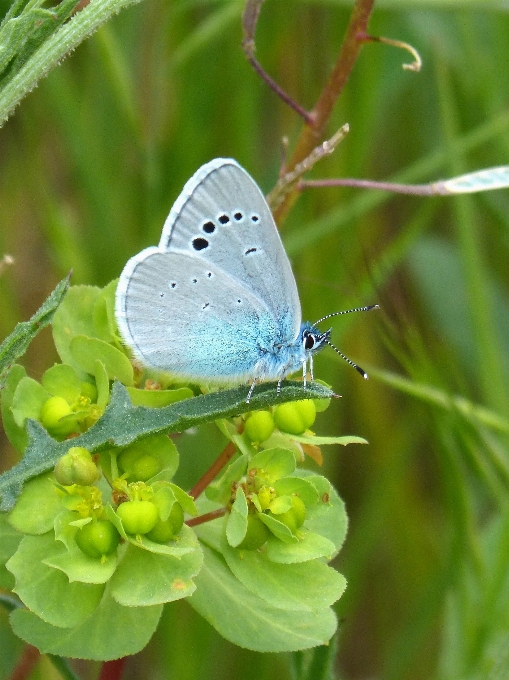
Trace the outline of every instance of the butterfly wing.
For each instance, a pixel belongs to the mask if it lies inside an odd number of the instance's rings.
[[[252,293],[260,298],[280,325],[285,336],[292,339],[297,337],[301,324],[301,311],[298,293],[293,273],[270,210],[261,191],[249,174],[232,159],[216,159],[201,167],[187,183],[172,209],[164,226],[159,247],[166,250],[179,250],[201,255],[207,262],[215,264],[247,287]]]
[[[190,379],[214,381],[241,381],[261,376],[259,365],[264,356],[264,347],[270,346],[280,331],[274,319],[257,297],[218,267],[188,253],[168,251],[163,252],[156,248],[148,248],[130,260],[121,277],[117,291],[117,317],[122,335],[142,364]]]
[[[116,312],[121,334],[143,364],[192,379],[223,382],[277,376],[277,358],[268,373],[266,359],[276,344],[288,345],[297,339],[301,322],[300,303],[292,271],[271,214],[263,196],[252,178],[233,160],[217,159],[201,167],[187,183],[172,209],[163,229],[159,247],[146,249],[129,261],[121,275],[117,291]]]

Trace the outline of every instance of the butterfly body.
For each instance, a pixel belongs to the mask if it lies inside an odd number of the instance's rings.
[[[159,246],[147,248],[129,260],[120,277],[116,295],[116,316],[122,337],[142,365],[199,383],[226,384],[282,379],[298,370],[306,374],[306,367],[312,356],[328,340],[329,332],[321,333],[312,324],[302,323],[299,297],[291,267],[269,208],[259,188],[246,171],[232,159],[217,159],[201,167],[186,184],[165,222]]]

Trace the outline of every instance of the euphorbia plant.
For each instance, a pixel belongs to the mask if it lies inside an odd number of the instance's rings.
[[[317,459],[321,444],[363,442],[354,437],[320,438],[311,431],[317,411],[327,408],[332,392],[324,385],[286,382],[279,397],[274,385],[260,385],[247,408],[245,387],[205,394],[195,385],[173,385],[168,377],[151,375],[133,363],[119,338],[113,313],[114,282],[103,289],[87,286],[70,287],[52,320],[53,338],[62,363],[49,367],[39,383],[27,375],[22,366],[13,362],[11,338],[5,344],[4,363],[10,363],[1,397],[5,430],[12,444],[24,455],[20,463],[0,478],[1,507],[0,532],[4,546],[0,580],[26,605],[11,612],[13,632],[42,651],[64,656],[108,660],[135,653],[145,646],[157,626],[163,606],[183,597],[229,641],[259,651],[292,651],[327,643],[338,625],[331,607],[345,589],[345,579],[326,563],[340,550],[348,526],[343,504],[327,479],[304,466],[307,450]],[[178,485],[179,439],[174,434],[213,421],[226,441],[224,453],[191,490]],[[47,304],[57,306],[54,296]]]

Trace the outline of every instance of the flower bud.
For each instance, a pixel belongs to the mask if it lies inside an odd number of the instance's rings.
[[[69,486],[75,484],[86,486],[92,485],[98,478],[98,470],[90,452],[86,449],[82,447],[72,447],[68,451],[56,464],[54,471],[57,482],[65,486]]]
[[[59,423],[60,419],[68,415],[72,412],[70,405],[62,396],[52,396],[44,402],[41,410],[40,419],[43,426],[51,433],[59,432]]]
[[[135,500],[122,503],[117,509],[116,513],[121,519],[124,529],[128,534],[143,535],[151,531],[155,526],[159,519],[159,515],[157,507],[151,501]]]
[[[256,514],[249,514],[247,518],[248,522],[247,532],[242,542],[236,547],[239,549],[250,550],[254,550],[262,546],[267,540],[270,535],[270,532],[267,526],[260,520],[259,516]]]
[[[292,495],[292,507],[285,512],[273,516],[284,524],[293,532],[300,528],[304,522],[306,517],[306,508],[304,503],[301,498],[295,495]]]
[[[161,469],[161,464],[159,458],[149,453],[134,444],[120,453],[117,459],[118,466],[121,472],[126,473],[130,480],[139,481],[146,481],[156,475]]]
[[[316,408],[313,400],[301,400],[299,401],[289,402],[276,406],[274,413],[274,420],[277,427],[282,431],[297,435],[302,434],[313,425],[316,417]]]
[[[120,536],[117,530],[109,520],[96,520],[84,525],[76,534],[76,543],[82,552],[90,557],[99,558],[110,554],[115,551],[120,541]]]
[[[178,502],[174,502],[169,515],[166,521],[159,520],[153,529],[146,534],[147,538],[158,543],[166,543],[177,535],[180,531],[184,522],[184,513],[182,507]]]
[[[255,411],[249,415],[245,422],[244,431],[248,438],[253,442],[262,442],[269,438],[273,432],[274,428],[274,420],[272,414],[268,411]]]

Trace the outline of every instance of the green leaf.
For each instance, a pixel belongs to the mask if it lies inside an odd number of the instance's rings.
[[[71,286],[53,319],[52,326],[53,339],[58,353],[63,363],[71,365],[81,375],[83,371],[75,360],[70,348],[70,343],[75,336],[82,335],[89,337],[96,337],[97,333],[93,321],[93,315],[92,311],[95,303],[101,293],[101,289],[93,286]]]
[[[181,506],[184,512],[190,515],[195,516],[199,513],[198,512],[194,498],[189,495],[178,486],[173,483],[170,483],[170,486],[174,493],[177,500]]]
[[[27,607],[51,625],[66,628],[71,628],[81,623],[91,615],[99,603],[104,589],[102,585],[93,585],[76,582],[70,584],[66,575],[60,571],[46,565],[41,561],[65,551],[65,547],[61,543],[56,541],[53,531],[41,536],[24,536],[16,552],[9,560],[6,566],[15,576],[16,582],[14,590]]]
[[[241,486],[238,486],[236,493],[236,498],[232,506],[230,515],[228,517],[226,525],[226,536],[229,544],[235,547],[241,543],[246,535],[248,523],[247,519],[248,513],[248,507],[245,494]]]
[[[161,433],[178,432],[215,420],[239,415],[245,411],[247,391],[245,386],[239,388],[202,395],[159,409],[132,406],[125,388],[119,383],[114,383],[111,399],[105,412],[96,424],[83,434],[71,440],[56,442],[41,425],[31,420],[27,421],[29,442],[23,458],[17,465],[0,476],[0,511],[11,509],[25,481],[53,467],[59,458],[64,455],[71,446],[81,446],[93,452],[117,446],[126,446],[142,437]],[[330,393],[321,385],[311,385],[304,390],[301,382],[283,382],[279,397],[274,384],[267,383],[259,386],[251,398],[250,409],[266,408],[272,404],[309,397],[327,397]]]
[[[58,64],[87,37],[110,18],[124,8],[137,3],[140,0],[101,0],[101,2],[92,2],[74,15],[71,20],[59,26],[73,8],[73,1],[61,2],[55,12],[57,19],[53,29],[46,33],[46,26],[35,35],[30,49],[25,51],[18,71],[3,84],[0,99],[0,126],[6,120],[23,97],[29,92],[33,90],[41,77]]]
[[[231,494],[231,486],[232,482],[237,481],[246,473],[248,464],[248,459],[247,455],[242,455],[234,460],[226,469],[222,476],[216,481],[209,485],[205,491],[206,496],[209,500],[217,502],[221,505],[225,505],[229,501]]]
[[[90,584],[104,584],[108,582],[114,573],[117,566],[117,558],[116,553],[107,556],[104,561],[98,558],[93,558],[86,555],[76,546],[72,551],[65,551],[42,560],[43,564],[63,572],[68,578],[70,583],[75,582]]]
[[[70,350],[74,360],[82,370],[91,375],[95,375],[96,365],[96,360],[100,360],[104,364],[109,380],[118,380],[125,385],[131,386],[134,381],[134,374],[132,365],[126,355],[119,350],[108,343],[96,338],[92,338],[82,335],[78,335],[73,337],[70,343]]]
[[[107,589],[99,605],[91,617],[73,629],[58,628],[46,623],[33,613],[21,608],[11,613],[10,619],[13,630],[20,638],[35,646],[43,653],[50,653],[68,657],[92,660],[105,661],[135,654],[145,647],[157,627],[162,611],[162,605],[141,608],[135,607],[123,607],[114,600]]]
[[[198,589],[188,601],[223,637],[239,646],[261,652],[285,652],[305,649],[326,643],[333,635],[337,625],[336,617],[329,608],[314,612],[285,610],[274,607],[250,591],[236,579],[220,555],[205,546],[204,550],[205,562],[195,581]]]
[[[10,442],[18,451],[23,452],[28,442],[28,436],[25,428],[17,425],[11,407],[16,388],[22,378],[26,377],[26,370],[18,364],[14,364],[8,373],[4,384],[4,388],[0,391],[1,407],[1,413],[3,428]]]
[[[144,607],[172,601],[189,596],[195,591],[196,587],[192,579],[200,571],[203,561],[203,554],[196,539],[196,548],[178,559],[167,555],[152,553],[130,544],[120,564],[111,581],[111,594],[119,604],[132,607]]]
[[[273,486],[278,496],[287,495],[298,495],[307,507],[316,504],[319,499],[317,490],[311,483],[304,479],[293,476],[288,477],[284,477],[275,481]]]
[[[18,358],[24,354],[30,343],[40,330],[50,323],[69,286],[70,274],[62,280],[29,321],[18,323],[13,331],[4,341],[0,346],[0,389],[2,386],[5,378],[10,367]]]
[[[269,560],[265,552],[241,550],[231,547],[224,540],[222,548],[222,552],[228,566],[239,581],[253,593],[275,607],[295,611],[312,611],[324,609],[331,605],[341,597],[346,587],[346,579],[332,568],[316,560],[292,564],[278,564]]]
[[[5,565],[8,560],[16,551],[23,537],[23,535],[17,531],[9,524],[7,515],[4,513],[0,513],[0,588],[4,588],[11,591],[14,586],[14,580],[12,574],[5,569]]]
[[[23,427],[28,418],[35,420],[39,419],[43,405],[50,395],[38,382],[29,377],[23,377],[19,382],[14,393],[11,408],[15,422],[18,427]]]
[[[44,373],[41,382],[43,388],[52,396],[62,396],[71,406],[77,401],[81,393],[81,381],[76,372],[70,365],[64,364],[55,364]]]
[[[97,359],[94,365],[94,372],[93,374],[95,378],[97,390],[97,404],[99,408],[103,410],[105,409],[110,397],[110,391],[109,380],[106,368],[103,362]]]
[[[301,528],[299,531],[299,541],[292,543],[285,543],[274,536],[270,536],[267,543],[267,557],[273,562],[284,564],[289,564],[303,562],[323,557],[330,560],[336,551],[336,547],[334,543],[323,536]]]
[[[270,515],[259,513],[259,517],[263,522],[276,537],[283,542],[292,543],[297,542],[298,538],[294,536],[290,528],[283,523]]]
[[[53,527],[56,516],[62,511],[62,504],[60,496],[56,493],[55,481],[52,473],[47,473],[34,478],[27,482],[14,508],[9,515],[9,523],[21,533],[39,535],[50,531]]]
[[[92,314],[96,336],[106,342],[116,342],[119,336],[114,317],[114,298],[118,280],[117,278],[109,283],[106,287],[102,289],[93,306],[93,310]]]
[[[303,528],[313,532],[319,534],[328,539],[335,545],[336,549],[333,556],[339,551],[345,539],[348,526],[348,518],[346,512],[344,503],[335,490],[325,478],[320,476],[314,476],[303,470],[299,470],[299,474],[314,485],[318,489],[319,497],[323,500],[314,506],[307,509],[306,518]],[[321,493],[326,487],[328,491]],[[324,500],[327,495],[328,497],[327,501]]]
[[[296,464],[295,457],[293,453],[287,449],[283,448],[271,448],[259,452],[252,458],[249,464],[249,470],[258,469],[258,476],[264,475],[271,484],[281,477],[289,475],[295,470]]]

